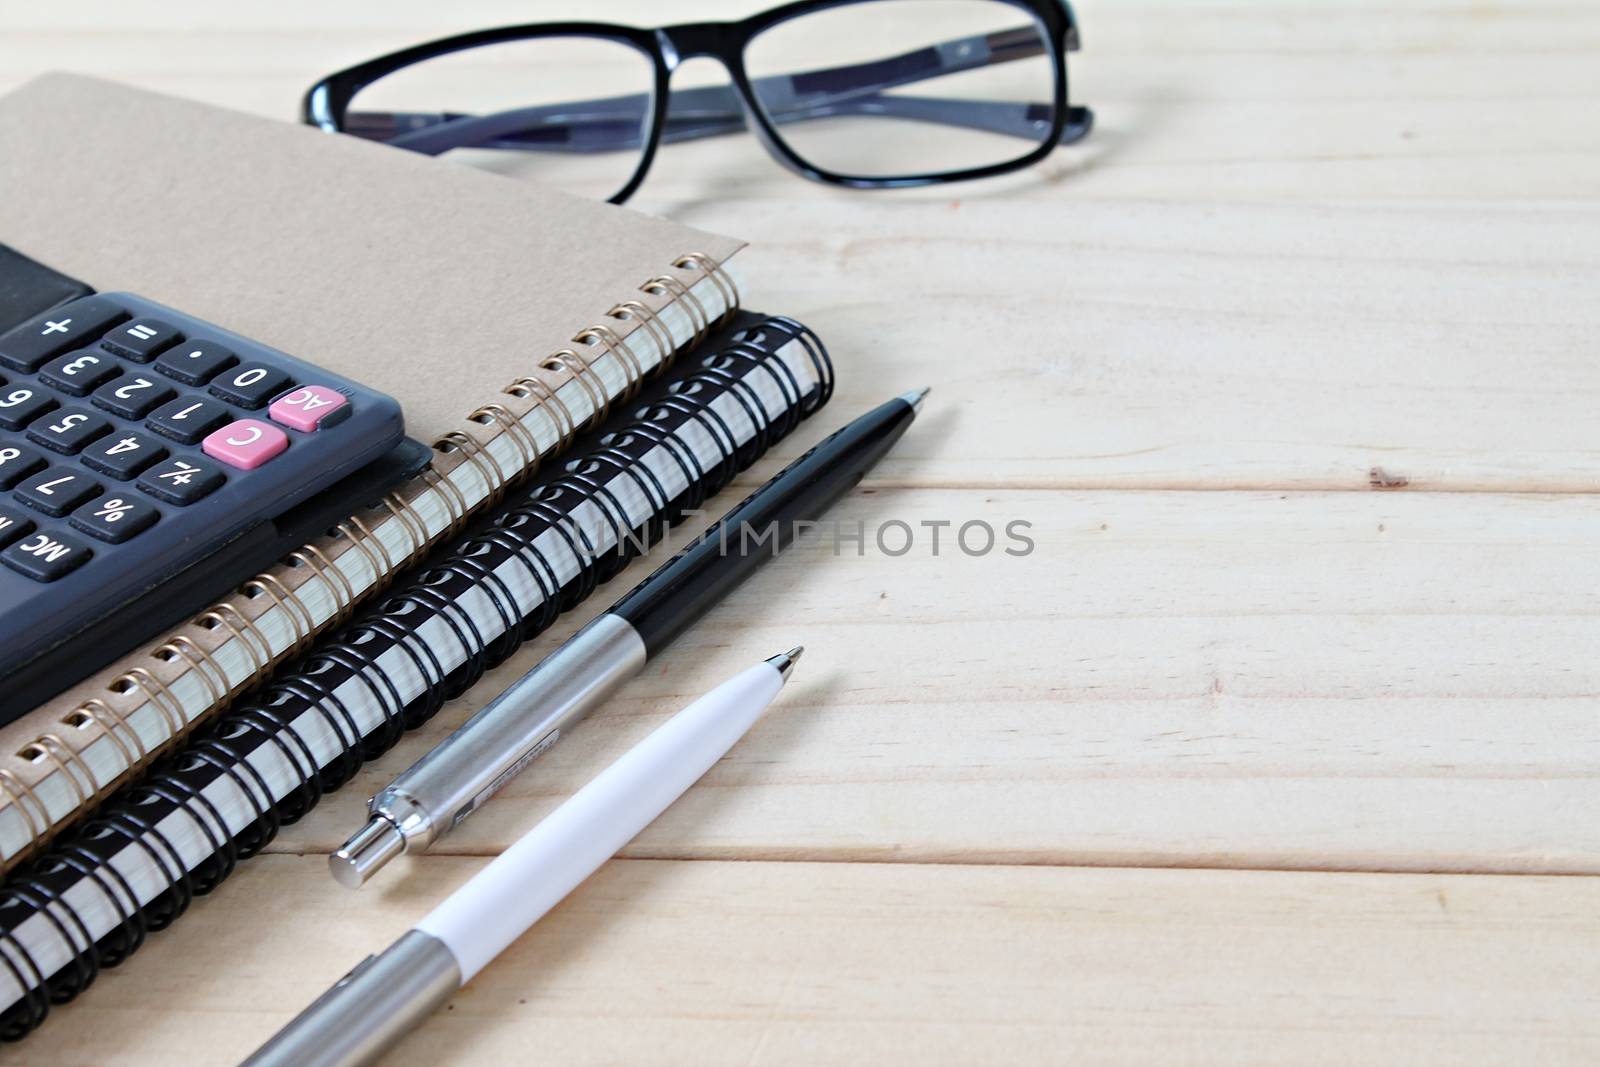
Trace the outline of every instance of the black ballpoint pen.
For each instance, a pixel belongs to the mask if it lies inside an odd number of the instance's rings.
[[[886,454],[914,420],[927,389],[901,395],[863,415],[826,438],[754,492],[709,529],[538,664],[369,801],[369,822],[330,857],[330,869],[340,883],[355,888],[401,852],[425,849],[470,814],[585,715],[641,670],[651,658],[795,538],[797,524],[815,519],[851,489]]]

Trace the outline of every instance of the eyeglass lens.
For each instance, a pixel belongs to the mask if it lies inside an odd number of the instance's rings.
[[[1045,31],[1026,10],[1005,3],[968,0],[874,0],[816,11],[775,24],[752,39],[744,54],[745,67],[761,109],[793,152],[813,166],[839,175],[874,178],[947,173],[1013,162],[1033,152],[1049,135],[1054,118],[1055,70]]]
[[[363,87],[352,99],[343,121],[346,132],[434,155],[440,155],[584,196],[604,199],[622,190],[639,166],[653,108],[654,67],[651,58],[628,43],[607,38],[566,35],[489,44],[443,55],[399,69]]]

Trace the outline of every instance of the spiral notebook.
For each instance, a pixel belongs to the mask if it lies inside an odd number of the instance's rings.
[[[330,626],[487,506],[739,303],[738,282],[728,262],[742,243],[607,205],[576,200],[506,178],[348,138],[73,76],[50,74],[0,100],[0,238],[45,263],[103,289],[132,289],[363,381],[400,399],[411,435],[437,444],[431,469],[201,614],[0,731],[0,870],[9,868]]]
[[[833,370],[820,341],[794,321],[746,316],[735,330],[687,361],[688,376],[653,384],[622,425],[583,436],[560,472],[512,494],[467,536],[276,678],[262,694],[229,711],[148,777],[112,798],[101,812],[0,888],[0,1037],[19,1038],[42,1022],[51,1005],[76,997],[103,967],[118,964],[140,945],[148,931],[164,927],[296,818],[478,678],[592,592],[829,399]]]

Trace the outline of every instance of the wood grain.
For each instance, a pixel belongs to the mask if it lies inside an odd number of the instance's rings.
[[[738,654],[805,641],[809,655],[780,707],[696,788],[627,851],[642,856],[1517,871],[1600,873],[1600,827],[1579,813],[1600,810],[1600,734],[1593,714],[1600,669],[1593,656],[1600,563],[1580,547],[1600,540],[1600,502],[1590,496],[1372,493],[1068,493],[922,490],[871,491],[836,508],[839,534],[824,526],[736,593],[637,681],[438,847],[449,852],[494,853],[737,662]],[[280,838],[280,850],[332,850],[362,821],[363,800],[431,746],[610,598],[602,592],[591,606],[522,651]],[[961,550],[960,527],[973,521],[1002,532],[993,553],[974,557]],[[1032,553],[1007,557],[1004,528],[1027,521]],[[882,555],[874,530],[897,552],[907,531],[920,538],[904,556]],[[869,531],[863,558],[845,538],[860,525]],[[643,561],[615,581],[620,590],[649,570]],[[975,552],[987,539],[973,526],[965,541]]]
[[[828,1063],[1337,1064],[1378,1061],[1423,1065],[1592,1062],[1600,1053],[1600,879],[1311,874],[843,864],[613,861],[384,1061],[392,1066],[449,1063],[776,1065]],[[323,877],[321,857],[270,857],[252,865],[149,946],[139,964],[102,976],[91,994],[95,1014],[7,1052],[8,1063],[46,1066],[171,1064],[174,1047],[194,1066],[234,1063],[377,943],[400,930],[484,861],[435,857],[407,880],[357,897]],[[273,913],[292,899],[299,922],[240,924],[239,912]]]
[[[1036,169],[986,184],[870,195],[817,187],[780,170],[748,136],[664,149],[633,207],[749,239],[747,304],[811,322],[835,351],[841,387],[830,409],[739,480],[746,489],[849,416],[915,384],[935,387],[925,418],[836,518],[849,525],[904,521],[922,536],[905,556],[843,554],[815,541],[769,568],[443,845],[358,896],[333,887],[320,856],[359,821],[363,798],[611,598],[604,592],[359,776],[221,888],[6,1058],[21,1065],[233,1063],[366,952],[377,949],[677,706],[753,659],[801,639],[812,650],[779,708],[707,779],[392,1057],[391,1063],[786,1063],[1579,1064],[1598,1060],[1600,649],[1596,328],[1600,323],[1600,7],[1550,2],[1469,5],[1450,0],[1353,7],[1338,0],[1084,0],[1071,94],[1098,111],[1096,134]],[[384,50],[468,28],[566,16],[639,22],[740,16],[759,4],[706,0],[680,12],[626,0],[581,10],[496,1],[222,5],[95,2],[0,8],[0,89],[55,67],[93,73],[290,120],[312,80]],[[932,552],[922,522],[1030,521],[1031,554]],[[703,62],[681,70],[682,85],[716,79]]]

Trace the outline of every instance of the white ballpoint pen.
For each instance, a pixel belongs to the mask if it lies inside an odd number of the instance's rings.
[[[782,688],[803,649],[797,647],[751,667],[692,703],[605,769],[378,956],[369,956],[246,1060],[243,1067],[354,1067],[372,1062],[427,1017],[683,794],[750,729]]]

